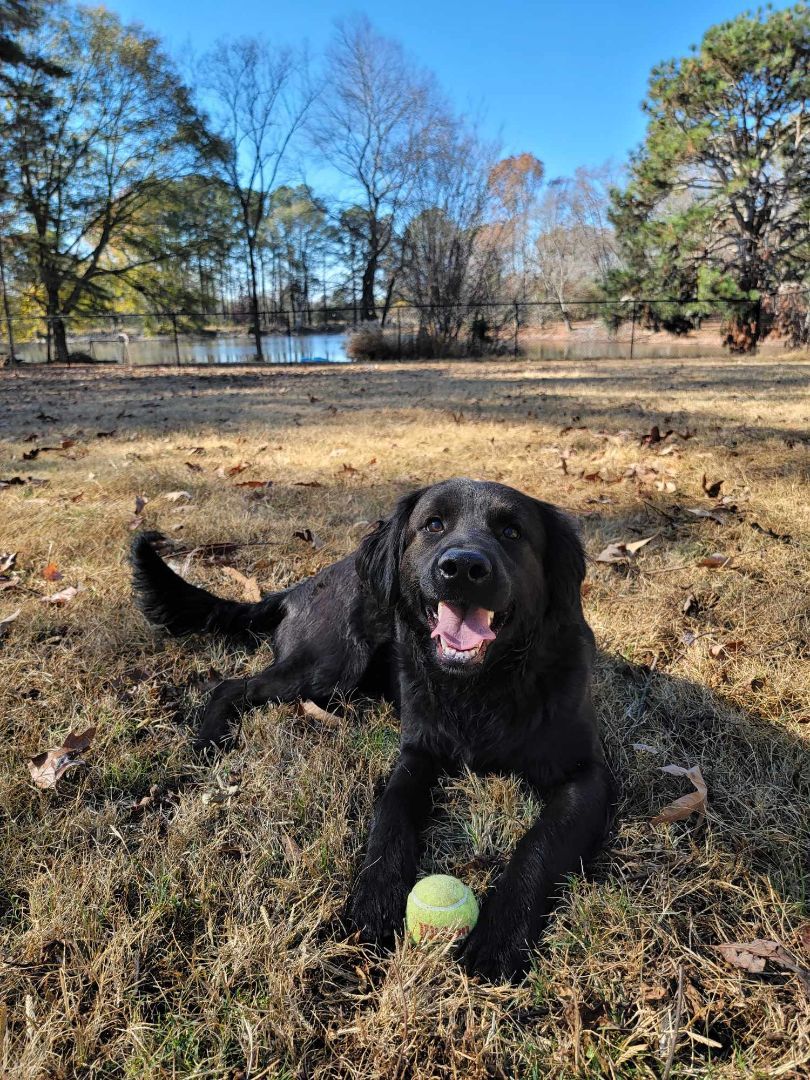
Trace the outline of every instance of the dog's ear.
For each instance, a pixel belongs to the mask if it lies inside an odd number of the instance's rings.
[[[580,618],[582,613],[581,600],[581,587],[586,571],[584,550],[575,523],[569,516],[550,504],[536,501],[541,514],[545,536],[545,547],[543,557],[544,570],[549,594],[549,613],[561,622],[565,622],[571,617]]]
[[[415,505],[425,489],[420,489],[401,498],[390,517],[379,522],[376,530],[364,538],[360,545],[356,556],[355,565],[359,577],[383,605],[391,608],[399,598],[399,568],[406,544],[406,534],[408,522]]]

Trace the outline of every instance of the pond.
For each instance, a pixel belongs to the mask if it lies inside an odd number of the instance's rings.
[[[131,338],[126,347],[112,335],[104,338],[77,337],[69,340],[70,351],[83,351],[100,361],[122,361],[137,365],[173,365],[177,363],[177,354],[172,337]],[[282,364],[313,363],[346,363],[351,362],[345,351],[345,338],[343,334],[281,335],[265,335],[262,340],[265,362]],[[219,365],[254,363],[256,354],[252,339],[242,336],[195,337],[182,335],[178,337],[180,364]],[[44,342],[22,344],[17,351],[27,362],[45,362],[46,352]],[[128,358],[123,354],[128,348]]]

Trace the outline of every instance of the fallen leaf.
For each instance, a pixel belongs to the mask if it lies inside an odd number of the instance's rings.
[[[696,790],[676,800],[665,807],[651,819],[650,823],[654,825],[673,822],[684,819],[696,812],[705,816],[707,805],[707,788],[700,769],[697,765],[687,769],[676,765],[666,765],[660,770],[671,775],[689,777]]]
[[[182,499],[192,500],[192,494],[185,490],[178,490],[165,493],[164,496],[168,501],[176,502]]]
[[[810,922],[803,924],[798,931],[798,939],[804,951],[810,956]]]
[[[317,535],[308,528],[295,531],[292,536],[295,538],[300,539],[310,544],[316,550],[320,549],[323,545],[323,543]]]
[[[750,527],[755,531],[784,543],[792,543],[792,536],[789,534],[780,534],[769,528],[764,528],[757,522],[751,522]]]
[[[641,438],[640,445],[654,445],[660,443],[673,434],[673,430],[669,429],[662,435],[658,426],[654,424],[648,433]]]
[[[696,596],[691,592],[684,601],[681,609],[683,614],[689,616],[695,616],[700,610],[700,604]]]
[[[310,700],[306,700],[299,703],[299,712],[328,725],[334,725],[342,723],[342,719],[336,714],[322,708]]]
[[[713,520],[721,525],[727,525],[733,513],[730,507],[718,506],[712,509],[696,508],[685,508],[687,513],[698,518],[709,519]]]
[[[641,742],[632,743],[632,749],[640,752],[644,752],[652,754],[657,754],[661,752],[660,749],[652,745]]]
[[[190,471],[199,473],[203,471],[202,466],[196,463],[186,461],[185,464]]]
[[[710,484],[707,482],[707,478],[705,474],[703,474],[701,484],[702,489],[709,499],[715,499],[719,497],[724,480],[722,479],[715,481]]]
[[[235,568],[230,566],[223,566],[222,571],[242,585],[243,589],[244,599],[249,602],[257,603],[261,601],[262,597],[258,584],[254,578],[245,575]]]
[[[785,969],[797,974],[807,994],[810,995],[810,969],[798,963],[779,942],[771,939],[757,939],[746,943],[724,943],[713,947],[732,965],[746,971],[757,974],[764,970],[766,961],[770,961]]]
[[[29,760],[29,770],[35,785],[43,789],[54,788],[59,780],[70,767],[87,763],[79,756],[90,747],[96,732],[96,727],[91,727],[80,733],[72,732],[66,737],[62,746],[42,752]]]
[[[638,551],[655,538],[655,533],[654,535],[638,541],[626,542],[614,542],[608,545],[600,554],[596,556],[594,562],[614,563],[626,561],[636,555]]]
[[[40,597],[41,602],[51,603],[59,607],[63,606],[74,598],[80,590],[79,587],[69,586],[64,589],[56,593],[46,596]]]
[[[745,642],[740,640],[735,640],[713,645],[710,650],[711,657],[717,658],[737,652],[744,648]]]
[[[227,478],[232,477],[250,468],[250,463],[244,462],[239,462],[232,466],[225,468],[224,466],[217,470],[217,475],[221,478]]]
[[[666,493],[674,493],[678,487],[674,481],[664,480],[656,480],[654,486],[658,491]]]
[[[134,512],[136,516],[141,514],[146,505],[148,501],[145,496],[138,495],[135,499],[135,507]]]
[[[234,487],[255,489],[262,488],[270,488],[273,484],[272,480],[249,480],[245,481],[237,482]]]
[[[10,626],[19,616],[21,612],[21,608],[20,608],[10,614],[0,619],[0,638],[4,637]]]
[[[301,856],[302,850],[300,846],[286,831],[282,830],[281,835],[282,842],[289,859],[294,863]]]
[[[293,486],[308,487],[315,488],[319,488],[323,486],[321,482],[317,481],[307,481],[305,482],[295,482]]]
[[[733,561],[733,557],[720,553],[714,553],[705,557],[698,562],[698,566],[714,569],[729,567]]]
[[[42,577],[48,581],[54,582],[62,580],[63,575],[54,562],[50,562],[42,569]]]

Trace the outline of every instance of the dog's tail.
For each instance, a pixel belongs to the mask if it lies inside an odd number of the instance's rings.
[[[252,634],[269,633],[277,626],[284,614],[284,591],[270,594],[257,603],[247,603],[225,600],[187,582],[170,568],[153,548],[149,535],[141,533],[133,541],[131,551],[134,589],[138,606],[149,622],[165,629],[176,636],[199,632],[216,633],[231,637],[243,637]]]

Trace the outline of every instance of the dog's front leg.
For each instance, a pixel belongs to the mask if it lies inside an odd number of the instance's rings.
[[[438,776],[439,764],[431,755],[412,748],[403,748],[382,794],[377,803],[367,845],[367,853],[355,884],[348,911],[350,920],[365,941],[382,945],[392,945],[394,933],[402,928],[407,897],[415,881],[418,863],[420,833],[431,806],[431,789]]]
[[[568,875],[580,871],[601,845],[607,828],[612,797],[612,785],[605,766],[597,761],[583,766],[565,782],[550,792],[543,811],[534,825],[519,842],[513,856],[495,887],[484,902],[477,925],[459,951],[460,960],[470,971],[493,981],[518,977],[526,972],[530,963],[530,951],[539,939],[548,915]]]

